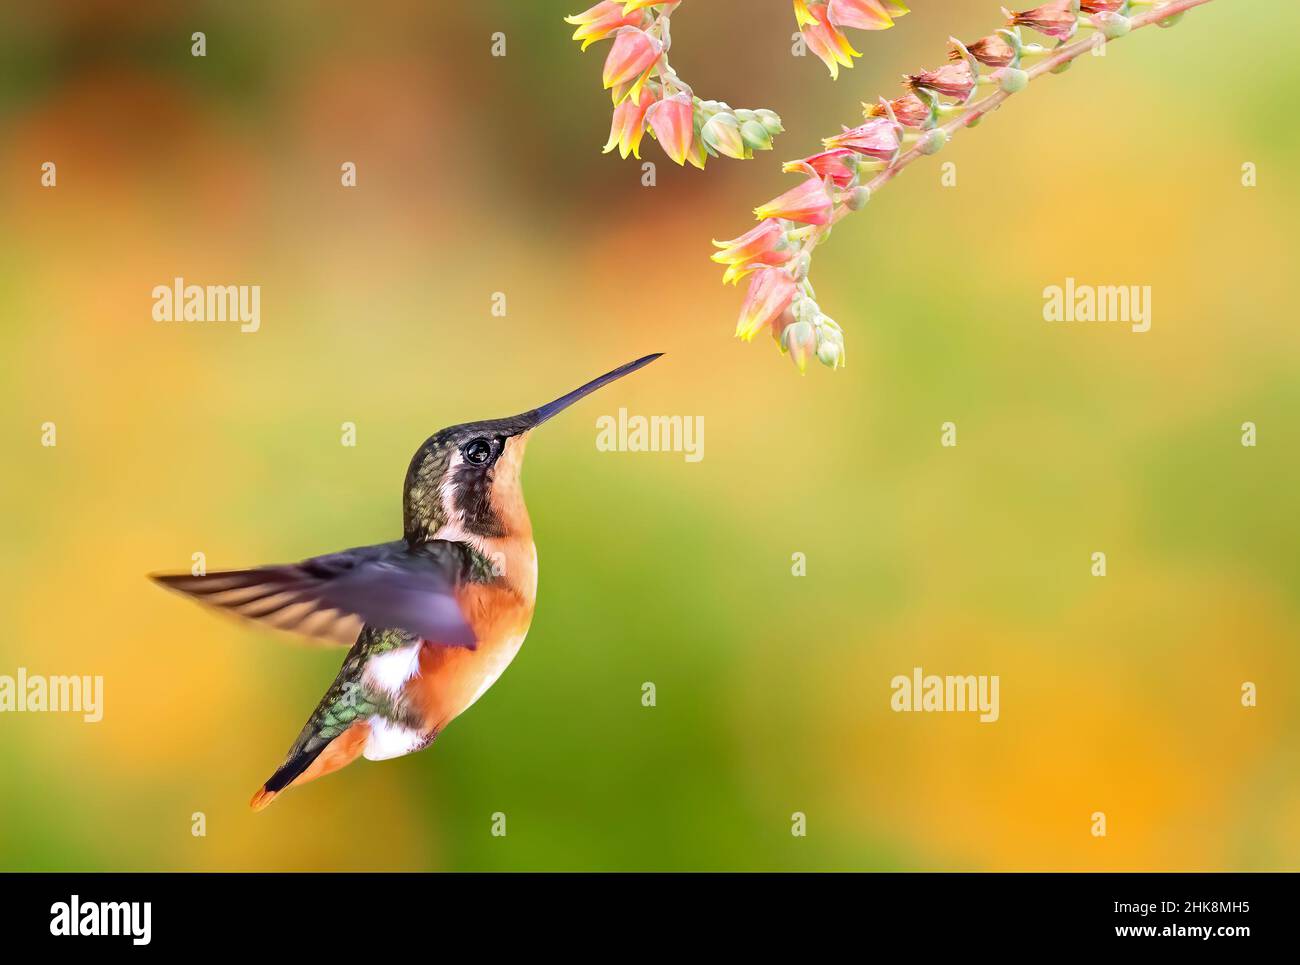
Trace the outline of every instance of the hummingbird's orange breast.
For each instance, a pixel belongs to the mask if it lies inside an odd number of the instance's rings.
[[[487,583],[467,583],[456,590],[456,598],[477,638],[476,650],[425,644],[419,653],[419,673],[409,680],[403,694],[408,704],[422,716],[426,733],[430,738],[470,706],[497,680],[519,651],[532,620],[537,589],[537,559],[531,526],[519,481],[528,432],[510,438],[494,469],[490,495],[493,512],[504,535],[486,536],[452,532],[439,534],[447,538],[464,538],[498,570],[499,578]]]
[[[500,551],[505,573],[514,578],[499,582],[465,585],[456,596],[478,640],[475,650],[424,644],[419,654],[419,673],[408,682],[405,695],[410,706],[422,715],[426,731],[436,733],[475,702],[499,677],[519,651],[530,625],[534,609],[536,581],[536,555],[530,538],[526,543]]]

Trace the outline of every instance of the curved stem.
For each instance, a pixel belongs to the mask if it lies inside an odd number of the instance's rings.
[[[1111,42],[1098,33],[1056,48],[1027,71],[1031,81],[1095,48],[1098,44]],[[1013,96],[1000,88],[937,127],[948,136],[975,122]],[[1131,32],[1177,15],[1212,0],[1172,0],[1165,4],[1134,15],[1130,18]],[[922,148],[923,139],[897,157],[893,163],[875,175],[866,185],[873,194],[925,153]],[[816,247],[829,227],[824,225],[811,234],[806,244],[807,248]],[[835,224],[851,211],[847,206],[839,206],[833,214],[831,224]]]

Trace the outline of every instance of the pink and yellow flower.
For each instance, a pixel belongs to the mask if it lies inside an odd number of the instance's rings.
[[[649,123],[666,154],[679,165],[684,165],[690,153],[694,137],[694,104],[692,96],[684,92],[680,92],[655,103],[649,110],[646,116]]]
[[[895,19],[909,12],[904,4],[895,0],[793,0],[796,21],[807,47],[826,64],[833,78],[837,78],[840,66],[852,68],[854,57],[862,55],[852,47],[843,31],[846,28],[873,30],[881,30],[893,27]]]
[[[784,269],[768,267],[756,273],[750,283],[745,300],[741,309],[735,335],[743,340],[748,341],[782,315],[793,301],[797,290],[797,285],[793,277]]]
[[[639,102],[641,91],[663,52],[663,43],[641,29],[626,27],[620,29],[612,45],[604,66],[603,84],[606,89],[614,88],[616,104],[627,97]]]
[[[584,51],[592,44],[605,38],[624,26],[639,26],[643,18],[640,12],[627,13],[621,0],[603,0],[582,13],[564,17],[566,22],[577,27],[573,35],[573,40],[580,40]]]
[[[846,148],[839,148],[818,153],[802,159],[786,162],[782,170],[787,173],[805,173],[820,179],[828,179],[838,187],[847,187],[854,179],[857,172],[857,154]]]
[[[1080,0],[1053,0],[1027,11],[1013,12],[1004,8],[1004,13],[1009,17],[1008,24],[1014,26],[1026,26],[1046,36],[1059,40],[1066,40],[1073,36],[1077,28]]]
[[[724,103],[696,99],[690,87],[680,80],[669,62],[669,19],[681,0],[601,0],[584,12],[564,18],[578,27],[573,36],[583,42],[583,49],[599,39],[613,40],[603,66],[603,86],[610,91],[615,109],[605,153],[618,149],[625,159],[630,153],[640,159],[639,148],[645,133],[651,131],[673,161],[703,169],[709,157],[721,155],[743,159],[753,157],[753,151],[770,149],[772,138],[784,130],[776,113],[762,109],[742,112],[743,121]]]
[[[936,101],[926,92],[920,93],[910,92],[892,101],[884,102],[864,106],[864,115],[868,118],[887,118],[891,112],[897,121],[905,127],[916,129],[924,129],[934,125],[936,118]]]
[[[967,52],[982,64],[989,67],[998,68],[1017,65],[1019,60],[1019,50],[1014,42],[1014,35],[1009,31],[998,31],[971,44],[966,48]],[[950,50],[949,59],[955,62],[966,59],[963,51],[955,46]]]
[[[888,163],[893,161],[900,149],[899,128],[894,121],[886,117],[875,117],[854,128],[845,128],[841,134],[825,139],[823,143],[826,149],[846,148],[858,154]]]
[[[617,147],[621,157],[625,159],[629,153],[639,159],[639,147],[646,129],[646,113],[657,101],[653,95],[641,99],[640,104],[628,98],[614,108],[609,140],[603,149],[603,153],[609,153]]]
[[[828,182],[822,178],[810,177],[797,187],[754,209],[754,213],[759,219],[778,218],[814,225],[824,225],[830,223],[834,207],[834,201]]]
[[[799,13],[801,0],[796,0],[796,11],[801,24],[801,33],[807,46],[827,67],[833,78],[837,78],[841,66],[853,68],[853,57],[861,56],[860,52],[854,49],[844,34],[831,22],[825,4],[803,5],[803,13]]]
[[[927,71],[907,76],[907,83],[912,89],[923,89],[942,96],[954,98],[963,103],[969,100],[977,84],[977,74],[972,68],[969,61],[963,57],[955,63],[948,63],[934,70]]]
[[[712,241],[713,245],[720,250],[711,255],[711,261],[728,266],[723,279],[724,284],[733,284],[760,267],[778,267],[787,263],[793,255],[785,238],[785,232],[779,222],[773,219],[766,219],[740,237],[727,241]]]
[[[836,26],[868,30],[882,30],[892,27],[894,22],[885,4],[880,0],[827,0],[827,15]]]

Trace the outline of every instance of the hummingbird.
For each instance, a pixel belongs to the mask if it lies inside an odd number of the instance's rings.
[[[493,685],[520,650],[533,616],[537,586],[537,555],[519,478],[526,444],[531,431],[594,391],[659,359],[659,352],[628,363],[547,404],[515,416],[452,426],[429,436],[412,457],[403,485],[403,538],[280,565],[192,574],[150,574],[157,583],[209,605],[282,629],[351,646],[340,670],[276,771],[254,794],[249,804],[255,811],[267,807],[281,792],[339,770],[357,758],[386,760],[421,750]]]

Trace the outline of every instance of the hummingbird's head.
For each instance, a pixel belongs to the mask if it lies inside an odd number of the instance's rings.
[[[519,483],[524,451],[531,431],[580,399],[660,357],[658,352],[620,367],[541,407],[510,417],[462,424],[440,430],[423,444],[412,459],[405,481],[404,516],[405,537],[412,542],[431,539],[444,528],[474,536],[499,537],[524,530],[528,524]]]

